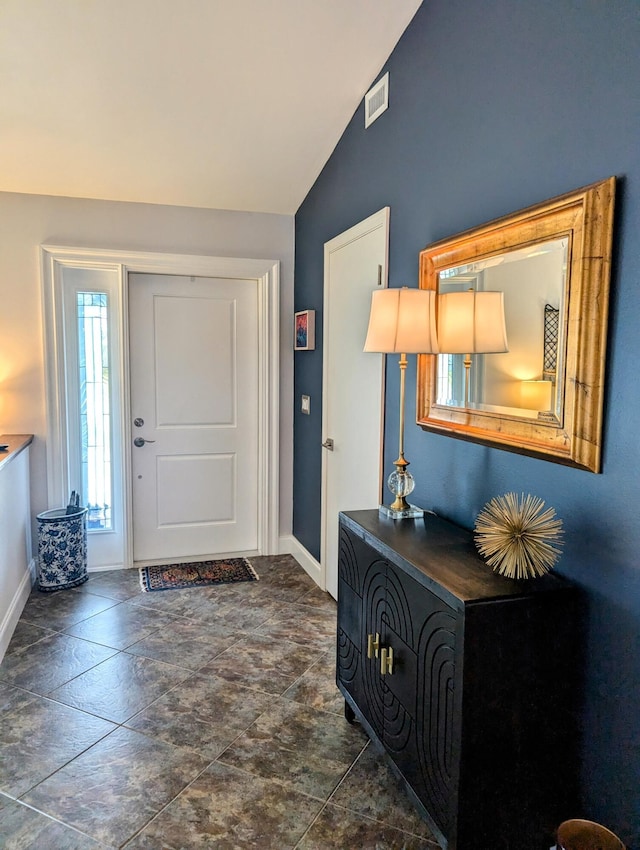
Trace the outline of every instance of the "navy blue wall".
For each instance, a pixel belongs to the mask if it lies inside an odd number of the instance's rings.
[[[391,207],[390,286],[417,285],[419,252],[427,243],[612,175],[618,178],[604,434],[603,473],[598,475],[425,432],[414,425],[413,392],[408,392],[406,451],[418,484],[411,500],[471,529],[479,511],[489,498],[511,490],[538,495],[555,508],[565,524],[565,548],[558,570],[586,588],[588,601],[587,663],[582,771],[583,809],[566,815],[588,817],[608,824],[632,847],[640,848],[640,529],[637,512],[640,504],[640,400],[638,389],[640,306],[640,5],[638,0],[426,0],[383,70],[390,70],[390,109],[365,132],[362,104],[296,216],[296,309],[317,309],[317,351],[295,355],[295,398],[306,392],[312,396],[312,416],[295,415],[294,534],[315,557],[319,557],[320,517],[323,243],[387,204]],[[388,365],[386,467],[389,471],[397,448],[398,371],[395,361]],[[408,371],[408,387],[416,385],[414,357]]]

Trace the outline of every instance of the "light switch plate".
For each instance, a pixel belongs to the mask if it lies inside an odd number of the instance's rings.
[[[301,395],[301,410],[303,414],[310,414],[310,396],[306,395]]]

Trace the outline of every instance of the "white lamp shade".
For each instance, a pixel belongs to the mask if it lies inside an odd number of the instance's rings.
[[[463,292],[442,293],[438,300],[438,335],[441,352],[452,354],[491,353],[502,353],[508,351],[504,309],[504,293],[500,291],[490,291],[478,292],[471,290]]]
[[[372,293],[371,309],[368,330],[364,348],[364,352],[395,353],[435,353],[439,351],[435,319],[435,291],[403,288],[377,290]]]

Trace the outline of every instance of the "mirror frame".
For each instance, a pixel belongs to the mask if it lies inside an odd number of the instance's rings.
[[[562,418],[560,424],[494,412],[439,405],[435,400],[437,355],[418,355],[417,423],[424,429],[596,472],[600,472],[605,363],[615,187],[615,176],[514,213],[430,245],[420,253],[419,288],[437,291],[439,271],[565,236],[569,240],[566,283],[564,374],[557,376],[562,388]]]

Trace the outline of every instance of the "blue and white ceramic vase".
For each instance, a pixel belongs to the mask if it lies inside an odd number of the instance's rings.
[[[72,513],[67,513],[67,508],[45,511],[37,516],[38,526],[38,544],[39,566],[38,589],[46,592],[75,587],[87,581],[87,508],[75,508]]]

